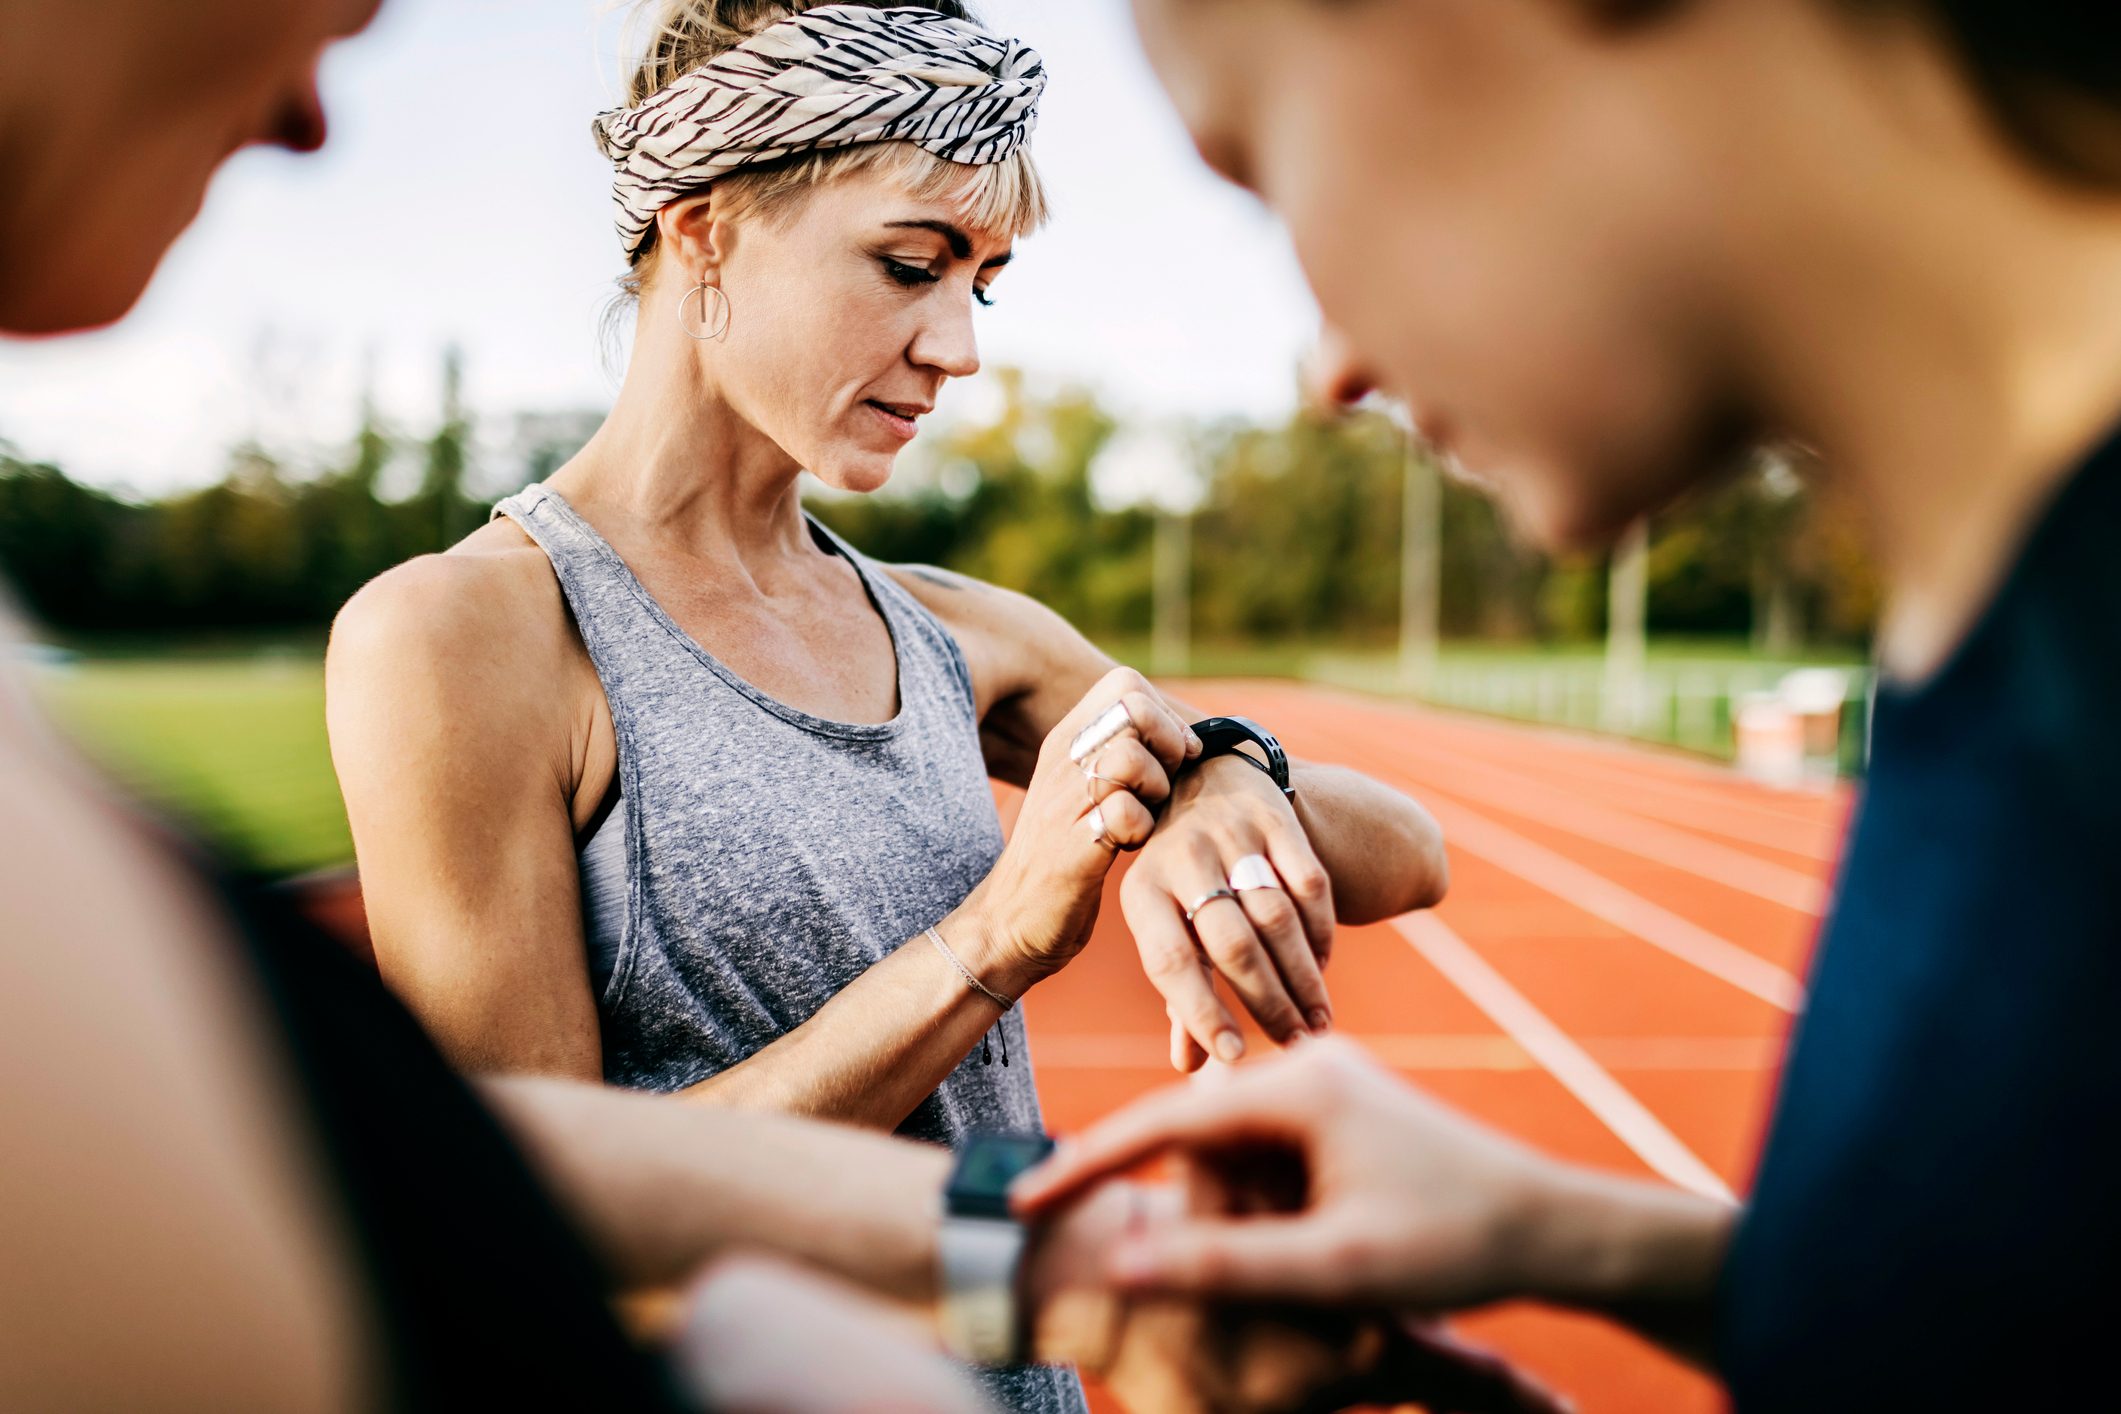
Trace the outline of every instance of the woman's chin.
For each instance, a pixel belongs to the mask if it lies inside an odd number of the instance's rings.
[[[862,455],[838,459],[825,466],[811,468],[812,474],[818,481],[834,490],[850,494],[868,494],[880,490],[888,483],[895,469],[896,456]]]

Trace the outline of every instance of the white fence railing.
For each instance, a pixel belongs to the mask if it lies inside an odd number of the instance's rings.
[[[1793,664],[1712,663],[1651,666],[1631,686],[1611,682],[1601,661],[1587,659],[1549,664],[1442,663],[1433,671],[1423,697],[1439,704],[1535,722],[1593,730],[1606,730],[1726,756],[1738,754],[1738,722],[1747,704],[1779,696],[1793,671]],[[1867,669],[1851,666],[1833,669],[1842,679],[1839,730],[1831,755],[1842,771],[1860,771],[1871,683]],[[1614,700],[1617,693],[1626,693],[1632,700]]]

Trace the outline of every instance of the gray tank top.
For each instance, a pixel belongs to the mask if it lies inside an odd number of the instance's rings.
[[[875,565],[812,519],[812,536],[855,568],[894,642],[900,711],[886,724],[840,724],[799,711],[758,691],[691,639],[652,598],[607,542],[553,490],[538,483],[496,506],[546,552],[606,695],[616,736],[619,804],[583,849],[585,929],[599,981],[605,1079],[616,1086],[675,1092],[738,1063],[805,1021],[875,963],[949,914],[991,870],[1004,844],[982,754],[970,671],[954,639],[938,620]],[[974,1129],[1028,1130],[1043,1127],[1020,1009],[1002,1018],[1009,1065],[974,1050],[900,1126],[900,1135],[950,1146]],[[989,1391],[1010,1409],[1067,1414],[1084,1409],[1079,1383],[1068,1370],[1025,1369],[988,1375]],[[598,938],[608,940],[609,961],[596,967]]]

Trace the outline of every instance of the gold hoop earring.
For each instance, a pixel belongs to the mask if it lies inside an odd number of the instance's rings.
[[[679,316],[681,329],[696,342],[719,341],[726,337],[731,317],[731,307],[727,295],[716,286],[709,284],[703,276],[699,283],[681,298]],[[697,326],[688,318],[695,295],[699,298],[701,318]],[[700,328],[706,328],[707,332],[696,332]],[[712,305],[707,297],[712,294]]]

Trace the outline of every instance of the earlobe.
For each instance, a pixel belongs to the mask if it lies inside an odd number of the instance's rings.
[[[657,216],[659,241],[676,254],[683,269],[711,276],[726,257],[727,227],[715,211],[714,192],[710,189],[667,205]]]

